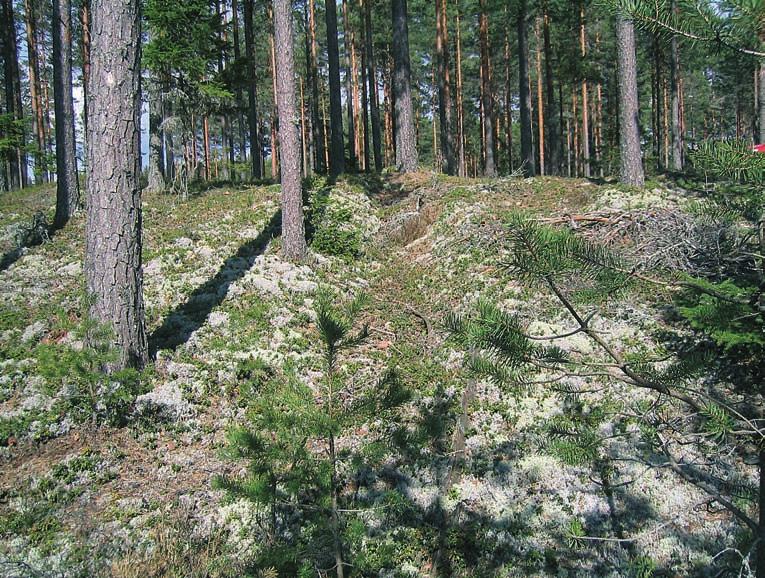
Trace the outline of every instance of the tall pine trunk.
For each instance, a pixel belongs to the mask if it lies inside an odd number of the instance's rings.
[[[327,34],[327,48],[329,71],[330,124],[331,135],[330,140],[330,175],[335,176],[345,173],[345,165],[344,142],[341,93],[339,54],[336,0],[326,0],[326,8],[325,15]]]
[[[670,82],[671,98],[672,149],[672,169],[679,172],[684,169],[684,153],[683,132],[681,127],[680,58],[679,44],[677,36],[672,36],[670,48],[671,58]],[[676,0],[673,0],[671,9],[676,10]]]
[[[411,89],[411,70],[409,50],[408,29],[407,0],[392,0],[393,49],[394,66],[392,84],[394,106],[393,121],[393,130],[395,137],[395,145],[396,167],[403,172],[415,172],[418,168],[418,155],[416,145],[415,121],[413,111]]]
[[[463,101],[462,49],[461,32],[461,21],[459,0],[455,0],[456,10],[456,92],[458,155],[458,172],[459,176],[463,177],[467,176],[467,171],[465,153],[464,110]]]
[[[245,55],[247,62],[248,80],[248,120],[250,153],[253,179],[259,179],[263,177],[263,166],[258,125],[258,117],[257,80],[254,53],[254,39],[253,20],[254,0],[244,0]]]
[[[53,227],[62,228],[80,207],[80,194],[77,170],[74,113],[72,83],[72,47],[71,0],[53,0],[53,27],[54,91],[57,181],[56,208]]]
[[[588,82],[585,74],[582,78],[581,86],[582,108],[582,153],[583,173],[585,177],[591,177],[590,165],[589,108],[589,99]],[[579,32],[580,54],[583,62],[587,55],[586,33],[585,22],[585,9],[584,0],[580,0],[580,28]]]
[[[348,140],[348,157],[351,171],[357,169],[357,156],[358,150],[356,146],[355,107],[355,101],[353,87],[353,71],[352,54],[353,48],[352,44],[353,40],[348,10],[347,0],[342,0],[342,7],[344,32],[343,36],[344,40],[345,82],[345,92],[347,112]]]
[[[484,176],[489,177],[497,177],[497,172],[495,157],[494,126],[494,111],[493,90],[491,84],[488,15],[486,0],[480,0],[480,21],[479,25],[481,66],[481,93],[483,124],[484,161]]]
[[[87,289],[92,299],[91,316],[112,330],[120,356],[112,370],[129,366],[142,367],[147,359],[147,342],[144,318],[142,266],[140,168],[140,0],[92,0],[92,55],[89,100],[87,207],[85,270]]]
[[[452,108],[451,97],[448,31],[447,0],[436,0],[435,4],[436,18],[436,57],[438,68],[438,99],[440,130],[440,145],[443,162],[442,170],[450,175],[454,175],[456,171],[454,149],[454,143],[452,123]]]
[[[545,120],[544,109],[543,84],[541,56],[542,46],[540,19],[537,19],[535,31],[536,43],[536,72],[537,80],[536,84],[537,88],[537,113],[539,174],[546,175],[545,140]]]
[[[535,159],[533,147],[532,118],[531,94],[529,84],[529,53],[527,23],[527,0],[520,0],[518,6],[517,23],[519,70],[520,119],[521,145],[521,151],[524,175],[528,177],[535,175]]]
[[[83,105],[83,123],[84,133],[87,134],[88,126],[88,105],[89,95],[88,91],[91,65],[91,60],[90,56],[91,52],[91,0],[82,0],[81,15],[81,47],[82,69]],[[87,147],[87,138],[85,138],[86,144]]]
[[[543,4],[543,35],[545,63],[545,76],[547,111],[546,126],[548,156],[547,167],[547,173],[553,175],[561,174],[562,151],[561,142],[561,129],[558,116],[556,112],[555,91],[553,77],[553,59],[550,30],[550,19],[547,0]]]
[[[306,246],[303,217],[300,162],[301,158],[300,141],[298,130],[299,120],[295,101],[296,97],[292,13],[290,0],[274,0],[273,11],[276,58],[277,99],[279,118],[279,144],[281,151],[282,247],[284,256],[291,261],[300,261],[305,257]]]
[[[382,170],[383,165],[382,148],[381,125],[378,90],[377,75],[377,70],[373,45],[373,32],[371,16],[371,4],[372,0],[363,0],[364,4],[365,34],[365,47],[367,62],[367,69],[369,88],[370,116],[375,169],[378,172]]]
[[[33,131],[36,137],[37,147],[35,154],[35,170],[36,178],[40,178],[42,182],[49,182],[50,176],[46,162],[47,146],[47,136],[45,132],[47,126],[45,122],[42,101],[42,94],[40,78],[40,70],[38,58],[37,26],[38,22],[34,0],[24,0],[28,62],[28,82],[30,93],[30,102],[32,111]]]
[[[6,112],[12,119],[20,121],[23,117],[20,76],[18,64],[17,33],[12,0],[0,0],[0,20],[4,23],[1,28],[2,35],[4,70]],[[21,145],[9,150],[9,173],[8,182],[10,190],[27,186],[27,177],[26,156]],[[25,132],[22,126],[17,132],[16,137],[20,140],[20,144],[25,143]]]
[[[644,186],[644,174],[641,155],[638,113],[637,64],[635,43],[634,26],[632,21],[619,14],[616,17],[616,26],[619,78],[619,123],[620,145],[620,179],[623,183],[631,186],[640,187]]]
[[[315,170],[320,173],[325,173],[327,165],[325,155],[325,136],[324,125],[320,113],[320,100],[318,62],[318,50],[316,32],[315,5],[315,0],[308,0],[309,24],[308,28],[310,37],[310,61],[308,66],[311,95],[311,116],[312,138],[314,143],[315,155]]]

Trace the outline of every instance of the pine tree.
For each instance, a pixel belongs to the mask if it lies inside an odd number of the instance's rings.
[[[411,83],[411,67],[410,63],[407,0],[392,0],[393,42],[393,52],[394,66],[392,83],[394,106],[394,125],[396,165],[401,172],[415,172],[418,168],[418,155],[416,143],[415,122],[412,104]]]
[[[616,17],[616,28],[618,61],[619,65],[619,120],[620,148],[620,180],[625,184],[636,187],[642,187],[644,183],[644,175],[640,143],[637,79],[637,67],[634,28],[632,22],[620,13]]]
[[[292,14],[290,0],[275,0],[273,13],[276,51],[277,96],[279,116],[279,140],[281,164],[280,178],[282,189],[282,229],[283,251],[286,258],[293,261],[299,261],[304,258],[306,249],[300,164],[301,160],[297,113],[295,102],[295,76]]]
[[[337,9],[335,0],[327,0],[325,4],[325,15],[327,34],[327,49],[329,72],[330,127],[331,131],[330,162],[330,175],[337,176],[345,172],[345,157],[341,93],[338,38]]]
[[[92,299],[90,313],[94,319],[107,325],[112,332],[121,355],[114,368],[141,367],[146,363],[148,351],[144,317],[142,263],[140,168],[140,22],[139,1],[92,0],[92,57],[88,107],[88,147],[86,248],[84,268],[88,292]]]
[[[54,13],[53,24],[54,90],[56,137],[57,187],[56,200],[56,211],[53,224],[53,228],[62,228],[80,207],[80,194],[77,168],[73,97],[72,86],[72,45],[71,0],[54,0],[53,5]]]

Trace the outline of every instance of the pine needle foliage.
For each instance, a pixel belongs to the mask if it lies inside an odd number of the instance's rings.
[[[740,140],[725,140],[717,141],[707,140],[700,143],[689,155],[695,169],[708,178],[730,180],[742,184],[760,185],[765,184],[765,154],[753,152],[751,143]]]
[[[452,312],[448,313],[445,319],[445,327],[455,341],[468,352],[464,362],[464,367],[471,376],[490,379],[501,385],[506,385],[518,387],[526,384],[528,376],[536,373],[543,367],[553,369],[567,362],[567,357],[563,351],[553,346],[542,346],[529,339],[519,318],[505,311],[489,301],[479,301],[474,315],[467,316]]]
[[[245,499],[258,506],[266,516],[264,546],[257,556],[257,565],[263,569],[274,568],[282,575],[307,576],[316,574],[315,568],[327,568],[346,558],[343,535],[353,511],[363,511],[363,503],[348,504],[349,494],[343,491],[354,471],[375,466],[370,460],[381,455],[380,448],[391,442],[400,419],[399,410],[411,397],[393,367],[360,386],[349,384],[340,366],[344,354],[361,346],[369,336],[369,326],[359,322],[366,299],[362,295],[345,302],[326,289],[316,297],[315,324],[322,355],[322,376],[310,387],[289,364],[277,369],[250,367],[240,375],[251,382],[240,390],[248,392],[247,423],[229,430],[226,454],[230,459],[245,462],[246,469],[243,475],[217,477],[215,484],[233,499]],[[368,431],[362,439],[355,438],[353,444],[344,443],[359,427]]]
[[[508,236],[510,254],[503,271],[532,285],[546,290],[562,305],[576,325],[567,334],[530,338],[520,318],[487,302],[480,302],[472,314],[449,314],[445,326],[465,351],[465,367],[475,375],[518,384],[552,384],[562,397],[561,412],[540,425],[543,448],[566,464],[590,467],[601,475],[604,491],[609,492],[612,439],[640,435],[643,455],[664,454],[668,466],[683,480],[700,488],[731,512],[748,529],[758,528],[742,490],[734,472],[758,456],[765,433],[759,425],[761,413],[761,380],[753,376],[762,365],[763,336],[761,267],[744,267],[744,274],[716,280],[685,278],[673,282],[655,281],[679,301],[676,309],[697,335],[676,340],[666,349],[628,348],[611,342],[608,336],[592,327],[595,312],[583,313],[583,302],[603,301],[638,281],[634,266],[602,247],[564,231],[547,227],[519,216],[510,221]],[[576,334],[585,335],[593,345],[592,353],[564,355],[554,344]],[[720,379],[724,369],[737,368],[742,363],[754,372],[734,385]],[[572,377],[578,383],[593,383],[592,375],[601,393],[592,398],[565,382]],[[733,243],[757,256],[756,234]],[[672,455],[674,451],[687,456],[690,443],[703,459],[692,464]],[[572,527],[568,533],[572,547],[582,542],[582,528]],[[747,226],[730,228],[732,235],[749,235]],[[636,575],[651,575],[648,566]],[[651,282],[642,272],[639,281]],[[708,347],[686,347],[703,343]],[[762,504],[765,496],[756,496]]]
[[[565,281],[568,295],[576,301],[600,301],[616,295],[630,284],[629,268],[624,260],[605,247],[577,236],[569,230],[544,226],[522,215],[513,215],[509,220],[507,232],[512,256],[502,265],[506,272],[523,281],[548,288],[557,281]]]

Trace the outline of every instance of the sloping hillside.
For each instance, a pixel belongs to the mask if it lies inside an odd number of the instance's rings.
[[[289,513],[311,504],[280,504],[277,537],[268,522],[275,509],[232,498],[214,487],[215,476],[241,476],[249,464],[225,453],[227,430],[250,423],[260,391],[256,373],[301,381],[321,404],[322,348],[317,329],[316,302],[329,291],[338,304],[363,292],[369,299],[358,322],[369,326],[368,339],[340,353],[339,378],[353,398],[376,386],[386,368],[395,367],[410,396],[389,424],[384,416],[351,426],[337,441],[347,458],[338,466],[344,500],[353,505],[344,515],[343,543],[351,576],[660,576],[713,575],[714,555],[737,544],[738,527],[725,512],[709,507],[709,498],[662,467],[651,467],[637,436],[615,436],[602,450],[609,459],[570,466],[550,446],[544,428],[569,402],[565,386],[581,386],[584,413],[609,396],[640,396],[625,386],[605,387],[606,377],[505,389],[490,380],[472,380],[462,368],[466,353],[447,333],[443,322],[449,312],[469,313],[482,298],[520,316],[535,335],[565,334],[572,322],[553,296],[516,278],[503,265],[509,260],[505,224],[517,211],[568,228],[579,214],[605,214],[603,227],[586,233],[636,252],[624,215],[642,211],[679,212],[685,200],[660,186],[641,194],[583,181],[547,179],[475,181],[419,174],[379,179],[350,177],[331,187],[318,180],[311,184],[310,219],[313,253],[304,265],[293,265],[279,258],[278,186],[226,187],[201,192],[184,202],[170,195],[144,198],[144,266],[146,315],[156,360],[145,373],[103,377],[97,370],[110,352],[83,347],[85,331],[97,331],[81,316],[87,305],[82,290],[83,216],[50,240],[20,252],[0,275],[0,568],[6,576],[239,576],[276,566],[274,547],[306,528],[308,518]],[[619,349],[659,350],[664,321],[661,296],[637,287],[601,304],[593,323]],[[31,196],[6,197],[0,219],[6,253],[37,210],[49,211],[53,194],[42,189]],[[375,432],[390,428],[402,433],[361,466],[358,458]],[[559,342],[561,349],[598,360],[600,355],[584,334],[575,333]],[[319,439],[308,446],[318,457],[326,450]],[[326,575],[328,565],[308,567],[312,576]],[[598,426],[607,439],[611,432],[607,421]],[[305,559],[322,560],[316,552],[302,552]]]

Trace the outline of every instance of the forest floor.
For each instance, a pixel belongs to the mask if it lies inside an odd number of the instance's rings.
[[[466,381],[458,349],[448,338],[442,322],[448,312],[469,312],[482,297],[518,314],[540,334],[564,332],[573,325],[554,299],[512,277],[502,266],[508,255],[502,240],[503,224],[516,212],[568,225],[583,213],[620,215],[634,211],[682,211],[683,196],[660,182],[640,192],[591,181],[556,178],[467,180],[422,173],[408,176],[349,177],[330,187],[317,180],[312,252],[299,267],[280,259],[278,228],[279,186],[223,186],[196,193],[184,202],[171,195],[147,195],[144,200],[144,272],[146,317],[155,360],[139,379],[104,383],[96,371],[100,358],[83,347],[83,215],[49,240],[13,255],[0,272],[0,574],[7,576],[54,576],[237,575],[267,547],[262,538],[263,512],[245,500],[231,501],[211,484],[218,475],[238,475],[246,465],[223,455],[228,429],[247,423],[248,398],[241,369],[256,359],[276,368],[288,363],[307,385],[316,385],[322,362],[313,309],[318,290],[331,290],[343,298],[363,292],[370,298],[362,318],[370,326],[370,339],[342,359],[342,376],[363,386],[392,365],[413,393],[408,413],[413,423],[431,421],[429,438],[413,451],[390,456],[373,478],[407,500],[406,522],[371,513],[361,516],[369,531],[352,556],[351,576],[429,576],[440,552],[453,576],[713,576],[716,554],[737,544],[739,528],[726,513],[708,508],[708,497],[661,468],[645,468],[637,444],[614,447],[610,492],[591,465],[569,466],[546,450],[541,428],[565,403],[558,391],[545,385],[511,393],[488,382],[477,383],[474,399],[462,404]],[[636,290],[604,306],[597,325],[620,349],[656,349],[664,327],[661,296]],[[0,197],[0,252],[10,254],[36,212],[50,213],[54,200],[50,187]],[[457,443],[465,443],[465,462],[446,487],[443,476]],[[564,340],[563,349],[597,355],[581,333]],[[601,234],[629,246],[615,222]],[[440,528],[430,513],[437,501],[446,513]],[[453,433],[462,416],[467,420],[463,440]],[[590,539],[574,540],[572,528],[582,528]]]

